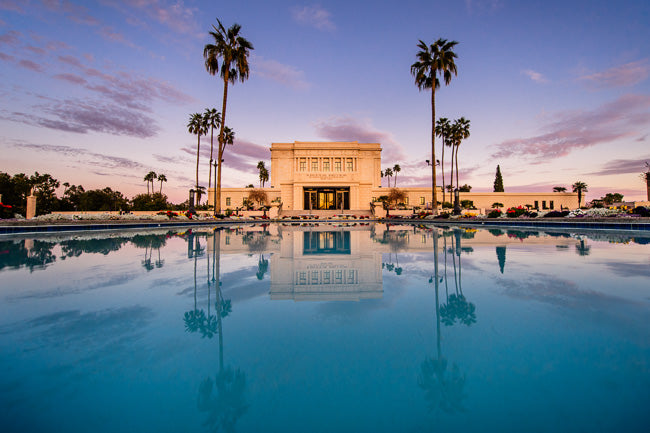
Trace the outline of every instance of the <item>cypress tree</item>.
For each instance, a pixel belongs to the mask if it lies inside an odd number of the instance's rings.
[[[499,164],[497,166],[496,173],[494,183],[494,192],[504,192],[503,180],[502,177]]]

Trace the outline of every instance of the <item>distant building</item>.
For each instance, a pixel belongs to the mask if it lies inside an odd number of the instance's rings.
[[[281,201],[283,211],[304,211],[327,210],[369,211],[373,201],[389,193],[389,189],[381,187],[381,147],[379,143],[339,142],[297,142],[290,143],[271,143],[271,188],[264,188],[269,201]],[[490,209],[493,203],[502,203],[505,207],[529,205],[540,210],[546,210],[578,207],[577,193],[476,193],[460,193],[461,200],[471,200],[477,209]],[[431,208],[431,187],[399,187],[406,194],[405,207]],[[222,188],[221,210],[241,208],[248,195],[249,188]],[[208,194],[208,203],[213,203],[214,189],[209,189]],[[438,193],[438,201],[443,202],[442,188]],[[446,201],[452,201],[451,194],[446,192]]]

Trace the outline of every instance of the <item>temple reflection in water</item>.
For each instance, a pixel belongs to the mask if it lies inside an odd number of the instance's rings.
[[[381,263],[381,252],[373,251],[368,247],[371,240],[369,231],[351,231],[344,229],[335,230],[331,227],[311,227],[307,230],[301,227],[282,229],[282,240],[279,253],[271,255],[271,278],[270,297],[274,300],[292,299],[298,301],[350,300],[357,301],[363,299],[381,298],[383,294]]]

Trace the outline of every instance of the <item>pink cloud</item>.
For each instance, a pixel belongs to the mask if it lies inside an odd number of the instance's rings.
[[[62,13],[71,20],[79,24],[94,26],[100,25],[100,21],[88,13],[88,9],[82,6],[77,5],[66,0],[41,0],[41,4],[51,11]]]
[[[347,116],[334,116],[326,119],[318,121],[314,126],[318,135],[326,139],[336,141],[354,141],[370,143],[381,143],[383,148],[382,159],[386,161],[405,161],[407,157],[402,147],[394,138],[392,133],[378,130],[373,127],[368,119],[358,119]]]
[[[650,124],[650,95],[640,95],[628,94],[594,109],[560,113],[553,116],[556,120],[549,123],[543,127],[543,133],[533,137],[512,139],[496,144],[496,150],[493,154],[492,158],[501,158],[518,157],[535,160],[539,163],[568,155],[572,150],[591,147],[603,143],[608,143],[622,138],[637,136],[643,128]]]
[[[533,81],[541,84],[549,82],[548,81],[541,73],[531,70],[526,70],[522,71],[522,73],[529,77],[529,78]]]
[[[13,56],[0,52],[0,59],[6,61],[13,61],[15,58]]]
[[[623,65],[611,68],[604,71],[588,75],[583,75],[578,79],[597,88],[606,88],[627,86],[631,86],[643,81],[647,78],[650,73],[650,64],[646,58],[638,61],[627,63]]]
[[[3,0],[0,4],[0,9],[5,10],[21,13],[25,13],[23,7],[25,6],[25,2],[23,1],[9,0]]]
[[[635,174],[644,172],[646,168],[645,163],[646,161],[650,162],[650,154],[636,159],[617,159],[610,161],[599,170],[588,174],[593,175],[607,175],[626,174],[631,173]]]

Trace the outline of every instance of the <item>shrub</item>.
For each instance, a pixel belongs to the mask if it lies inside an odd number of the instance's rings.
[[[545,218],[549,218],[566,217],[568,214],[569,216],[569,211],[550,211],[544,215]]]
[[[446,219],[450,218],[450,214],[448,213],[441,213],[434,218],[437,219]]]
[[[504,207],[504,204],[499,202],[496,202],[491,205],[492,208],[499,208]]]
[[[633,214],[639,215],[643,217],[650,217],[650,208],[642,207],[644,206],[641,206],[634,208],[632,211]]]
[[[525,214],[526,213],[526,209],[521,206],[517,206],[519,207],[512,207],[508,209],[506,213],[507,217],[512,218],[516,218],[521,216]]]
[[[449,209],[453,208],[453,204],[450,202],[446,202],[446,201],[442,203],[442,208],[445,209]]]
[[[495,209],[488,213],[487,217],[490,218],[498,218],[502,215],[502,211],[498,209]]]
[[[473,201],[471,200],[461,200],[460,204],[462,208],[469,209],[474,207]]]

